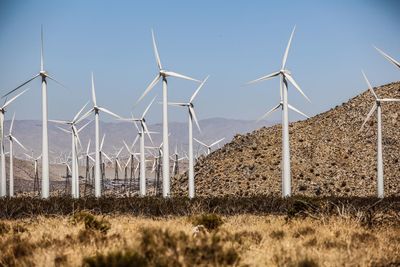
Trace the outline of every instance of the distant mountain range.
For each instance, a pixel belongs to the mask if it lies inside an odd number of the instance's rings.
[[[200,134],[197,129],[194,129],[194,136],[205,143],[211,143],[221,138],[225,138],[220,145],[227,143],[237,134],[247,133],[264,126],[270,126],[276,124],[276,121],[262,121],[258,122],[254,121],[219,118],[212,118],[199,121],[202,131]],[[104,151],[111,154],[123,145],[123,139],[129,144],[132,143],[137,134],[136,128],[132,123],[126,122],[105,122],[101,121],[100,125],[101,137],[105,133]],[[30,150],[33,150],[35,155],[41,154],[42,123],[38,120],[16,120],[14,123],[14,134],[22,144]],[[57,128],[58,124],[49,122],[49,141],[50,155],[51,159],[55,159],[61,152],[65,152],[69,153],[71,149],[71,136]],[[179,151],[186,149],[188,141],[188,128],[187,123],[181,122],[170,122],[169,129],[171,134],[170,139],[171,155],[177,146]],[[80,139],[85,150],[88,140],[91,139],[91,144],[90,151],[94,151],[94,121],[81,131]],[[162,140],[162,124],[159,123],[148,126],[150,130],[160,133],[152,135],[154,145],[159,146]],[[15,145],[16,156],[21,156],[24,151]],[[5,123],[5,132],[7,135],[10,123],[8,119]],[[196,143],[194,143],[195,152],[201,147]],[[147,137],[145,145],[151,145]],[[8,143],[6,139],[5,146],[8,151]],[[68,129],[66,126],[62,128]],[[82,121],[81,125],[85,124]]]

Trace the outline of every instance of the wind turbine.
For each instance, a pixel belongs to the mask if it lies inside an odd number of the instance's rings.
[[[26,151],[28,150],[18,141],[18,140],[12,133],[15,116],[15,112],[14,114],[11,123],[9,131],[9,134],[5,137],[9,138],[9,196],[12,197],[14,196],[14,185],[13,166],[13,142],[15,141],[20,147]]]
[[[398,67],[399,69],[400,67],[400,63],[390,56],[378,48],[377,47],[373,47],[391,63]]]
[[[50,120],[48,121],[53,122],[59,124],[71,126],[71,130],[69,131],[59,127],[58,128],[63,131],[67,133],[70,133],[72,138],[72,165],[71,163],[72,169],[72,192],[71,192],[73,197],[78,197],[79,193],[77,193],[76,186],[78,182],[77,179],[78,181],[77,175],[79,178],[78,167],[78,160],[77,155],[78,151],[77,146],[77,142],[79,139],[78,135],[78,131],[76,127],[76,125],[80,115],[87,105],[89,103],[86,103],[78,112],[73,118],[71,121],[59,120]]]
[[[188,103],[169,103],[170,105],[184,107],[188,109],[188,125],[189,149],[189,182],[188,180],[189,188],[189,198],[194,198],[195,196],[195,190],[194,171],[193,148],[193,119],[200,133],[201,131],[197,118],[195,114],[193,102],[198,93],[205,83],[207,81],[208,77],[206,77],[191,97]]]
[[[373,89],[364,72],[362,73],[370,91],[373,95],[375,99],[375,102],[363,123],[360,129],[360,132],[366,123],[375,111],[377,111],[377,144],[377,195],[380,199],[384,197],[384,186],[383,167],[383,163],[382,140],[382,133],[381,110],[381,102],[400,102],[400,99],[396,99],[384,98],[382,99],[377,96]]]
[[[121,119],[121,120],[133,122],[137,129],[140,140],[140,181],[139,179],[140,196],[145,196],[146,194],[146,177],[145,170],[146,172],[145,155],[145,145],[144,134],[147,134],[152,144],[153,142],[151,136],[146,123],[145,117],[148,111],[156,98],[155,96],[153,99],[147,107],[140,118],[136,118],[132,117],[127,119]],[[136,122],[140,123],[141,128],[140,130],[136,124]]]
[[[247,84],[249,84],[267,80],[280,75],[281,80],[280,83],[280,91],[282,102],[280,106],[282,109],[282,174],[282,196],[287,197],[291,196],[291,189],[290,156],[289,131],[288,106],[288,81],[301,93],[304,98],[311,102],[301,89],[297,83],[293,78],[290,71],[286,69],[286,63],[291,42],[296,28],[295,26],[292,32],[287,46],[284,55],[281,68],[279,71],[267,75],[252,81]]]
[[[157,47],[153,30],[152,35],[153,47],[158,68],[158,73],[154,80],[151,82],[137,102],[141,101],[147,93],[151,91],[154,86],[162,79],[163,95],[163,147],[163,162],[162,166],[163,180],[163,197],[169,197],[170,193],[170,186],[169,163],[169,142],[168,133],[169,135],[168,126],[168,94],[167,77],[174,77],[188,80],[193,81],[200,82],[200,81],[190,77],[174,72],[163,69]]]
[[[201,141],[195,138],[193,138],[195,141],[201,145],[203,145],[207,150],[207,154],[208,156],[211,152],[212,147],[216,145],[225,139],[226,138],[222,138],[214,142],[209,145],[208,145]]]
[[[44,70],[43,43],[43,27],[41,27],[41,55],[40,72],[33,77],[23,83],[3,96],[4,97],[8,96],[22,87],[35,79],[40,76],[42,84],[42,198],[49,198],[49,160],[48,137],[48,116],[47,93],[47,77],[63,87],[65,87],[62,84],[49,75],[47,71]]]
[[[39,191],[39,180],[38,163],[39,159],[43,156],[41,155],[37,156],[39,157],[34,157],[33,154],[33,149],[32,152],[32,156],[26,153],[24,153],[25,156],[34,161],[34,192],[37,191]]]
[[[0,165],[1,163],[1,167],[0,176],[1,174],[0,181],[0,197],[2,197],[6,196],[6,169],[5,162],[4,141],[4,121],[6,109],[12,102],[29,89],[26,89],[20,93],[4,103],[2,107],[0,107],[0,139],[1,137],[0,144],[0,154],[1,160]]]
[[[97,104],[95,91],[94,78],[93,72],[92,71],[91,78],[91,90],[92,96],[93,108],[86,113],[82,117],[78,122],[84,119],[88,116],[93,112],[95,116],[95,197],[100,197],[101,195],[101,179],[100,158],[100,141],[99,118],[99,112],[101,111],[119,119],[121,118],[120,116],[112,112],[105,108],[98,106]]]

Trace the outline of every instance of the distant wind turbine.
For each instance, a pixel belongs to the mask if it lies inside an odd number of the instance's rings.
[[[169,133],[168,128],[168,94],[167,77],[174,77],[188,80],[192,81],[201,82],[195,79],[175,72],[164,70],[161,63],[159,54],[158,52],[153,30],[152,32],[153,47],[159,71],[155,78],[146,89],[142,95],[137,102],[141,101],[152,89],[156,85],[160,79],[162,79],[163,95],[163,158],[162,166],[163,184],[163,197],[170,197],[170,185],[169,162],[169,142],[168,137]]]
[[[189,156],[189,171],[188,169],[189,177],[188,183],[189,187],[189,198],[194,198],[195,196],[195,190],[194,171],[193,148],[193,119],[200,133],[201,131],[195,112],[193,102],[198,93],[205,83],[207,81],[208,77],[206,77],[191,97],[188,103],[169,103],[169,105],[176,106],[184,107],[188,109],[188,115],[189,113],[188,122],[188,128],[189,146],[188,150]]]
[[[28,150],[18,141],[18,140],[12,133],[15,116],[15,112],[14,114],[11,123],[9,131],[9,134],[5,137],[9,138],[9,196],[12,197],[14,196],[14,185],[13,166],[13,142],[15,141],[20,147],[26,151]]]
[[[286,69],[286,63],[291,43],[296,27],[294,27],[284,54],[282,65],[280,70],[257,79],[247,83],[250,84],[267,80],[277,76],[281,76],[280,87],[280,91],[282,102],[283,103],[278,106],[282,108],[282,174],[282,196],[287,197],[291,196],[291,177],[290,160],[289,127],[288,110],[289,106],[288,101],[288,81],[301,93],[304,98],[311,102],[301,89],[295,80],[293,79],[290,71]]]
[[[91,78],[91,88],[93,108],[89,110],[86,114],[84,114],[78,122],[84,119],[88,116],[93,112],[95,116],[95,197],[100,197],[101,195],[101,180],[100,159],[100,140],[99,117],[99,112],[101,111],[119,119],[121,118],[120,116],[112,112],[105,108],[98,106],[97,104],[95,91],[94,78],[93,72],[92,71]]]
[[[201,141],[195,138],[193,138],[196,142],[203,146],[207,149],[207,154],[208,156],[211,152],[212,147],[216,145],[225,139],[226,138],[222,138],[216,141],[209,145],[208,145]]]
[[[375,103],[369,112],[360,129],[360,132],[366,123],[370,118],[376,109],[377,112],[377,144],[377,195],[380,199],[384,197],[384,186],[383,167],[383,163],[382,140],[382,133],[381,110],[381,102],[400,102],[400,99],[383,98],[383,99],[379,98],[374,91],[364,72],[362,73],[370,91],[373,95],[375,99]]]
[[[48,198],[50,186],[49,185],[49,159],[48,136],[48,115],[47,92],[47,77],[63,87],[65,87],[59,82],[51,76],[44,69],[43,44],[43,26],[41,29],[41,57],[40,72],[33,77],[23,83],[3,96],[4,97],[8,96],[22,87],[35,79],[40,76],[42,83],[42,190],[41,194],[42,198]]]

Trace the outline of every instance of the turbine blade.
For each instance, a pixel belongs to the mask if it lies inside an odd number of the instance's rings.
[[[115,117],[119,119],[120,119],[122,118],[118,115],[110,111],[109,110],[102,107],[98,107],[98,109],[106,113]]]
[[[95,111],[95,109],[93,108],[91,109],[85,113],[85,114],[81,116],[82,117],[78,119],[75,123],[77,124],[79,123],[88,117],[91,113]]]
[[[382,99],[379,99],[379,101],[386,102],[400,102],[400,99],[386,98]]]
[[[122,168],[119,161],[120,160],[116,160],[119,170],[122,171]]]
[[[67,87],[57,80],[51,76],[47,74],[46,73],[46,77],[58,84],[60,86],[66,89],[69,89]]]
[[[152,144],[153,144],[153,141],[147,127],[146,123],[143,121],[141,121],[142,129],[143,131],[144,129],[144,133],[142,132],[143,135],[145,132],[148,136]]]
[[[157,65],[160,71],[162,69],[162,65],[160,59],[159,53],[157,47],[155,39],[154,32],[155,31],[151,30],[152,36],[153,48],[157,64]]]
[[[197,82],[202,82],[198,80],[184,75],[174,72],[170,71],[166,71],[165,74],[168,76],[179,78],[183,79]]]
[[[155,100],[157,96],[156,95],[147,107],[143,113],[141,119],[143,119],[147,113],[151,106]]]
[[[123,149],[123,148],[122,146],[116,155],[117,159],[118,158]]]
[[[77,132],[78,133],[79,133],[91,123],[94,121],[92,120],[91,120],[88,122],[80,128]]]
[[[191,119],[193,119],[200,133],[201,133],[201,129],[198,122],[194,109],[192,106],[189,106],[189,112],[191,116]]]
[[[301,89],[294,79],[290,76],[292,75],[286,74],[285,75],[285,76],[289,81],[303,96],[305,98],[311,103],[311,101],[305,94]]]
[[[309,117],[310,119],[310,117],[296,108],[289,104],[288,103],[288,108],[294,111],[308,119]]]
[[[3,98],[11,94],[23,86],[30,82],[36,78],[40,76],[40,74],[38,74],[36,75],[30,79],[20,85],[14,89],[10,91],[1,97]]]
[[[374,46],[377,51],[382,55],[390,62],[399,68],[400,68],[400,63],[393,58],[391,57],[387,54],[378,48]]]
[[[248,84],[246,85],[256,83],[258,82],[267,80],[279,75],[281,73],[279,72],[276,72],[269,74],[259,78],[251,81],[245,84]]]
[[[87,145],[86,153],[88,156],[89,153],[91,141],[91,140],[90,138]]]
[[[138,140],[139,136],[137,134],[132,144],[131,148],[133,148]]]
[[[280,103],[268,111],[262,116],[258,119],[257,118],[257,122],[261,121],[262,120],[268,116],[279,108],[280,108],[282,104]]]
[[[208,80],[209,76],[207,76],[199,86],[192,96],[191,97],[189,101],[190,104],[193,100],[194,100],[196,96],[207,80]]]
[[[61,124],[69,125],[68,124],[70,123],[68,121],[54,120],[47,120],[50,122]]]
[[[133,153],[132,151],[126,143],[124,139],[123,142],[127,150],[130,154],[134,154]]]
[[[225,139],[225,138],[226,137],[222,138],[215,142],[210,145],[209,147],[211,147],[217,144]]]
[[[285,51],[282,63],[282,69],[285,69],[287,59],[290,47],[292,40],[296,27],[295,25],[293,29],[289,40]]]
[[[102,153],[108,161],[112,163],[112,161],[110,157],[104,152],[102,150],[101,154]]]
[[[204,143],[195,138],[193,138],[196,142],[206,147],[207,147],[209,146]]]
[[[375,102],[374,104],[367,116],[362,125],[363,126],[361,126],[359,131],[361,131],[366,123],[372,115],[375,110],[376,110],[377,106],[377,105]]]
[[[63,128],[57,126],[55,127],[62,131],[69,134],[72,132],[70,131],[69,131]]]
[[[378,99],[378,97],[374,91],[373,88],[370,83],[367,77],[364,72],[363,70],[362,72],[363,76],[368,86],[368,88],[375,98],[376,99]]]
[[[100,150],[101,152],[104,144],[105,136],[107,135],[104,134],[101,141],[100,148]]]
[[[95,90],[94,79],[94,75],[92,71],[91,76],[91,81],[92,89],[91,87],[92,91],[91,89],[92,93],[92,101],[94,106],[97,106],[96,97]]]
[[[155,78],[149,85],[137,101],[135,105],[136,105],[150,92],[157,83],[159,80],[161,76],[159,75],[161,74],[157,74],[157,76]]]
[[[15,117],[15,112],[14,112],[11,123],[9,131],[9,135],[12,135],[12,131]]]
[[[9,100],[5,102],[2,108],[3,109],[4,109],[9,105],[20,96],[26,92],[26,91],[30,89],[31,88],[28,88],[24,90]]]
[[[168,102],[168,105],[173,106],[177,106],[179,107],[184,106],[182,107],[187,106],[190,105],[188,103],[176,102]]]
[[[44,55],[43,40],[43,25],[41,25],[41,66],[40,64],[41,71],[44,71],[44,57],[43,53]]]
[[[89,101],[87,102],[86,103],[79,111],[74,117],[73,120],[73,122],[77,122],[76,121],[87,105],[88,105]]]

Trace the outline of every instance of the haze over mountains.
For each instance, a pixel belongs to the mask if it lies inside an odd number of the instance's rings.
[[[193,136],[205,142],[210,143],[218,139],[225,137],[220,146],[230,141],[235,134],[241,134],[249,132],[264,126],[270,126],[277,123],[273,121],[260,121],[260,122],[219,118],[211,118],[198,121],[202,131],[200,134],[196,128]],[[107,153],[112,154],[115,150],[123,145],[122,140],[126,140],[127,144],[131,144],[136,136],[136,128],[131,122],[107,122],[101,121],[100,126],[101,135],[106,134],[104,149]],[[30,150],[33,149],[35,154],[40,155],[41,151],[41,121],[37,120],[16,120],[14,123],[14,134],[22,144]],[[57,128],[60,124],[49,123],[49,141],[50,155],[52,160],[62,152],[70,153],[71,148],[71,137]],[[179,151],[186,150],[188,139],[188,128],[186,122],[169,122],[169,128],[171,133],[170,140],[171,153],[173,153],[177,144]],[[82,145],[86,150],[88,140],[91,139],[91,144],[90,151],[94,151],[94,122],[87,126],[80,134]],[[160,134],[152,134],[153,141],[156,146],[160,145],[162,137],[162,124],[158,123],[149,126],[150,131],[158,132]],[[16,155],[21,156],[24,151],[15,144]],[[10,123],[8,119],[5,123],[5,132],[7,135]],[[195,152],[201,147],[195,142]],[[8,142],[5,142],[6,150],[8,150]],[[146,145],[151,145],[147,138]],[[61,126],[66,129],[69,128]]]

